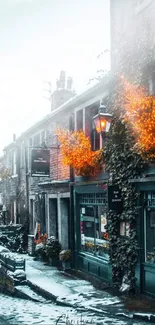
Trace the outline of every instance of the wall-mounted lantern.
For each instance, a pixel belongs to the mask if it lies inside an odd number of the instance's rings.
[[[110,127],[112,118],[112,114],[106,112],[106,106],[102,105],[99,108],[98,114],[93,117],[93,119],[97,133],[99,133],[103,136],[102,137],[106,134],[105,133],[109,132]]]

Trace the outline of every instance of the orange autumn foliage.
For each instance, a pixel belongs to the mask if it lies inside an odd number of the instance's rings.
[[[123,106],[125,110],[124,119],[128,122],[130,126],[136,141],[135,144],[134,149],[141,154],[144,159],[155,159],[155,96],[147,95],[147,91],[143,88],[134,85],[129,83],[126,79],[122,78],[123,90]]]
[[[60,149],[62,154],[63,164],[71,166],[75,171],[76,175],[82,175],[80,176],[89,175],[94,175],[100,168],[101,170],[101,166],[103,163],[103,150],[93,151],[91,149],[91,144],[89,138],[90,137],[86,137],[83,131],[73,131],[71,132],[67,130],[57,129],[56,133],[58,137],[59,143],[60,141]]]

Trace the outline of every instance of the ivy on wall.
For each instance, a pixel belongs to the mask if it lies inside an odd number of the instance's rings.
[[[135,274],[135,267],[137,262],[138,252],[138,245],[136,237],[136,221],[137,213],[136,204],[138,195],[135,190],[134,186],[129,181],[129,180],[137,177],[144,166],[144,163],[139,155],[133,151],[134,139],[131,131],[127,123],[123,122],[120,112],[116,110],[113,113],[113,119],[110,131],[104,149],[104,156],[106,168],[110,174],[109,185],[118,185],[121,190],[123,203],[123,209],[121,214],[118,214],[113,211],[109,211],[108,216],[107,230],[109,234],[110,254],[110,260],[112,267],[112,272],[113,284],[119,287],[122,282],[123,276],[127,275],[130,286],[130,291],[134,292],[136,283]],[[130,228],[128,237],[124,237],[120,236],[120,224],[122,220],[129,224]]]

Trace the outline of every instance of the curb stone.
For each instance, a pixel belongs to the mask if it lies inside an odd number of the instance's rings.
[[[133,314],[129,313],[131,314],[128,314],[124,312],[125,313],[121,312],[119,313],[115,313],[116,316],[128,318],[129,320],[129,318],[132,319],[133,319]]]
[[[27,280],[27,282],[30,287],[31,288],[35,291],[40,294],[46,299],[51,300],[55,302],[56,302],[57,298],[58,297],[54,295],[45,290],[37,285],[33,283],[29,280]]]
[[[145,313],[145,315],[138,313],[134,313],[133,315],[133,319],[141,320],[149,322],[152,322],[150,318],[151,318],[150,315],[146,315]]]
[[[155,315],[151,315],[150,317],[150,321],[153,323],[155,323]]]
[[[77,304],[73,303],[65,302],[65,297],[63,298],[52,294],[37,285],[33,283],[29,280],[27,280],[28,285],[35,291],[40,294],[46,299],[53,301],[57,304],[63,306],[69,307],[77,309],[80,308],[78,309],[82,308],[75,305]],[[145,315],[138,313],[129,314],[129,315],[125,313],[114,313],[114,316],[118,316],[127,318],[141,320],[149,322],[147,323],[155,324],[155,315],[151,314],[153,315]],[[109,312],[105,311],[98,310],[98,313],[103,315],[108,314],[108,313]],[[93,309],[88,307],[87,310],[91,312],[94,311],[94,307]],[[97,313],[97,308],[96,311]]]
[[[33,301],[36,302],[40,302],[39,299],[38,299],[31,297],[27,294],[23,292],[22,292],[17,288],[15,288],[15,292],[18,298],[20,298]]]

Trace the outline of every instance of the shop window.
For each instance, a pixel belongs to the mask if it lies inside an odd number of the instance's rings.
[[[85,206],[81,207],[80,216],[80,221],[81,243],[81,251],[87,254],[91,254],[101,258],[109,259],[109,247],[108,234],[106,229],[107,219],[106,207],[105,205],[101,205],[99,206]]]
[[[144,220],[144,231],[145,239],[144,237],[145,245],[145,260],[146,262],[155,263],[155,207],[149,207],[145,209]]]

